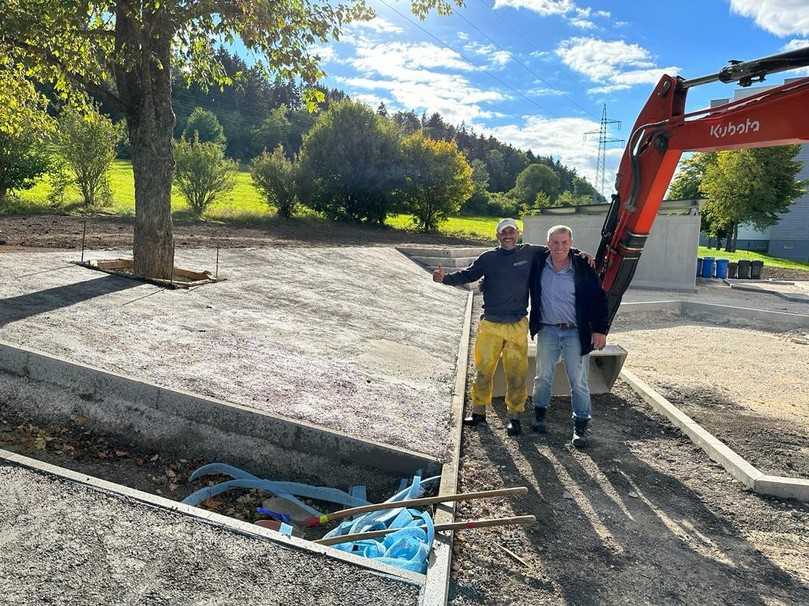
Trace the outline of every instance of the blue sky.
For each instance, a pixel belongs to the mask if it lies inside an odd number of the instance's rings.
[[[409,12],[409,1],[368,0],[378,15],[374,21],[350,25],[339,41],[318,47],[328,86],[339,88],[375,108],[382,101],[391,110],[439,111],[451,124],[465,122],[469,127],[535,153],[555,156],[593,181],[597,149],[595,138],[586,141],[584,133],[597,129],[604,102],[610,119],[621,120],[621,128],[612,130],[613,137],[625,140],[637,115],[663,72],[690,78],[717,72],[731,59],[747,60],[809,45],[809,0],[684,0],[668,3],[631,1],[567,0],[469,0],[451,16],[432,15],[420,22]],[[712,98],[732,96],[733,86],[713,84],[691,90],[688,99],[688,110],[703,108]],[[607,157],[608,174],[614,174],[623,146],[614,144]],[[784,76],[774,73],[767,82],[780,83]]]

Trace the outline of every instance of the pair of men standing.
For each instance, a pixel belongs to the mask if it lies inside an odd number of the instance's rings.
[[[536,375],[532,398],[535,419],[531,428],[544,434],[546,413],[550,402],[555,366],[560,357],[564,360],[571,388],[572,412],[574,427],[572,442],[577,447],[586,445],[585,436],[591,416],[591,405],[588,380],[589,352],[604,347],[608,330],[607,300],[596,274],[589,264],[587,256],[572,248],[572,229],[559,224],[547,231],[547,246],[519,245],[519,230],[515,219],[503,219],[497,225],[498,248],[485,252],[466,269],[446,275],[440,267],[433,274],[434,281],[454,286],[482,279],[483,311],[475,347],[476,378],[472,391],[472,411],[464,422],[473,426],[485,420],[486,408],[491,403],[494,372],[502,355],[506,385],[506,404],[510,419],[506,432],[513,436],[522,433],[520,418],[527,398],[527,332],[534,338],[538,333]],[[528,314],[529,295],[531,302],[530,318]]]

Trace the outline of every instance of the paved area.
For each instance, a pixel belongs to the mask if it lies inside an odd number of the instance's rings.
[[[39,604],[94,606],[101,604],[163,605],[218,604],[263,605],[342,604],[398,606],[417,603],[419,587],[374,573],[361,567],[240,534],[21,467],[0,462],[0,571],[1,603],[8,606]]]
[[[668,300],[686,300],[717,304],[770,310],[801,314],[809,314],[809,282],[797,282],[793,285],[768,284],[760,282],[741,282],[745,290],[730,287],[718,280],[699,280],[696,292],[682,292],[640,289],[629,289],[625,294],[623,302],[657,301]]]
[[[166,386],[236,403],[441,458],[448,439],[450,397],[467,293],[431,282],[430,275],[392,248],[302,248],[225,250],[220,252],[219,273],[226,281],[189,290],[168,290],[71,265],[78,252],[0,254],[0,275],[9,276],[0,283],[0,340]],[[216,250],[182,250],[177,257],[178,266],[196,270],[215,270]],[[121,251],[88,252],[87,258],[115,258]]]

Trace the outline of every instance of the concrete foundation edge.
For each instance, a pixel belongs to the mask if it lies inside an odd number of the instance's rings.
[[[474,294],[470,292],[467,299],[464,324],[461,335],[456,366],[456,374],[451,409],[451,443],[449,458],[443,467],[439,490],[439,494],[455,494],[457,490],[463,422],[463,410],[466,392],[466,382],[472,319],[473,298]],[[448,531],[436,534],[425,583],[422,590],[421,606],[446,606],[448,600],[454,532]],[[442,504],[437,508],[434,520],[436,524],[450,523],[455,521],[455,502]]]
[[[703,449],[711,459],[719,464],[744,485],[759,494],[802,501],[809,501],[809,480],[798,478],[765,475],[722,442],[699,425],[631,371],[623,368],[620,376],[629,386],[659,413],[665,416],[688,436],[692,442]]]
[[[177,447],[197,448],[205,435],[228,435],[227,445],[232,450],[250,453],[258,440],[271,443],[274,447],[322,456],[326,453],[332,459],[352,461],[356,465],[391,473],[410,475],[419,469],[434,474],[440,470],[440,461],[430,456],[358,438],[302,422],[286,419],[240,405],[166,388],[92,367],[79,364],[40,352],[19,348],[0,341],[0,371],[44,385],[54,386],[76,395],[84,402],[82,414],[99,416],[98,421],[110,431],[126,432],[139,431],[138,427],[112,427],[123,418],[130,418],[130,422],[156,426],[155,435]],[[239,450],[231,441],[243,439],[245,448]]]
[[[291,548],[308,552],[359,566],[385,576],[405,581],[418,586],[423,586],[425,579],[423,575],[382,564],[329,547],[320,545],[294,537],[288,537],[279,532],[165,498],[53,465],[0,449],[0,460],[83,485],[90,488],[191,517],[205,523],[224,528],[243,535],[276,542]]]

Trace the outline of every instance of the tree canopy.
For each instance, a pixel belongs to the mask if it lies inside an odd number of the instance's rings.
[[[172,136],[175,123],[171,94],[173,74],[179,73],[187,80],[207,84],[228,82],[222,62],[217,59],[216,46],[240,39],[246,48],[263,59],[262,65],[283,80],[298,79],[311,85],[322,76],[314,46],[339,36],[344,25],[353,20],[368,18],[373,14],[362,0],[347,0],[345,4],[316,0],[202,0],[4,0],[0,31],[0,69],[25,92],[27,83],[35,82],[49,86],[64,99],[80,100],[86,92],[102,99],[106,107],[123,115],[127,122],[136,186],[136,207],[134,249],[134,273],[167,279],[173,272],[174,247],[170,211],[170,196],[173,177]],[[447,0],[413,0],[411,7],[415,14],[423,17],[431,8],[447,14],[452,6]],[[316,90],[306,95],[313,104],[318,94]]]

